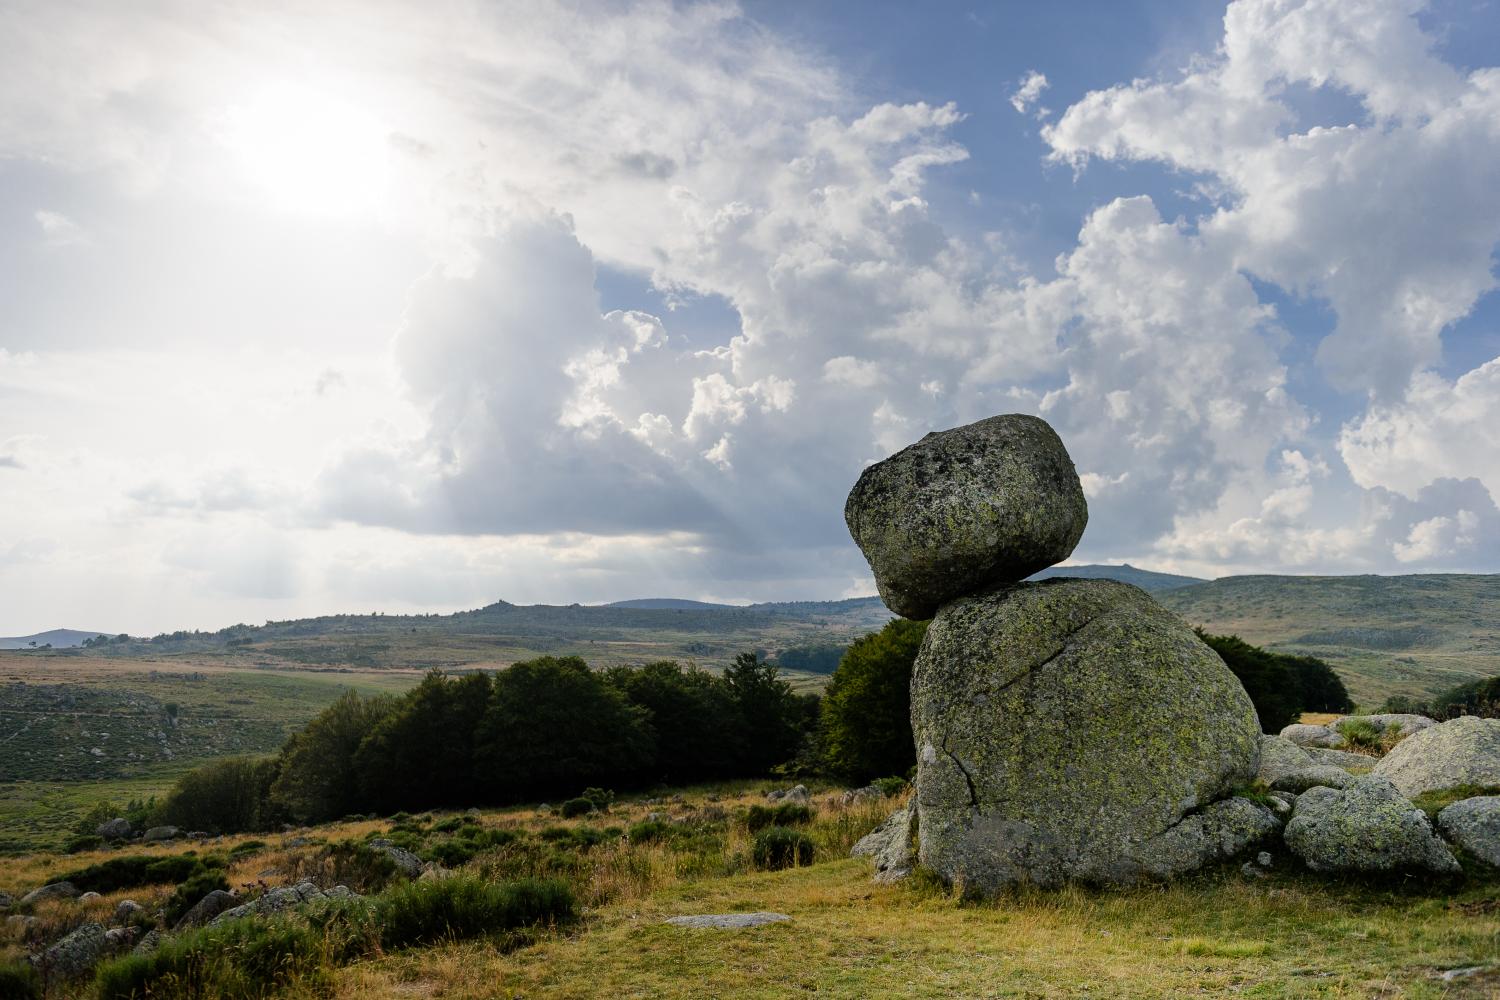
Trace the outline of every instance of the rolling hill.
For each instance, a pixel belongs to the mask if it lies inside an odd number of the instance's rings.
[[[1134,585],[1150,593],[1157,594],[1196,584],[1208,582],[1200,578],[1143,570],[1128,564],[1114,565],[1088,564],[1056,566],[1043,570],[1027,579],[1038,580],[1059,577],[1069,577],[1095,579],[1112,579]]]
[[[55,629],[27,636],[11,637],[0,637],[0,650],[18,650],[49,645],[53,648],[72,648],[81,646],[84,640],[94,638],[103,633],[68,629]]]
[[[1254,643],[1285,652],[1307,653],[1325,659],[1340,673],[1357,703],[1372,707],[1393,693],[1425,698],[1466,680],[1500,674],[1500,575],[1437,574],[1398,576],[1231,576],[1157,594],[1159,600],[1191,623],[1216,633],[1232,633]]]

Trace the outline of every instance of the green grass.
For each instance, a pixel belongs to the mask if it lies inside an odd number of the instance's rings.
[[[1500,795],[1500,787],[1490,786],[1462,785],[1455,788],[1422,793],[1413,798],[1413,804],[1424,811],[1430,818],[1435,819],[1438,813],[1455,802],[1472,797]]]

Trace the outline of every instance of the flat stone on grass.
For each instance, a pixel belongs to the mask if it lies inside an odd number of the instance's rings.
[[[787,921],[791,919],[788,915],[772,912],[691,915],[678,916],[667,919],[665,923],[681,927],[739,930]]]

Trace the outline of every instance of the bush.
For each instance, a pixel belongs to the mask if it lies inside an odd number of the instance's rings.
[[[756,866],[762,869],[773,870],[810,865],[814,857],[814,845],[810,838],[798,831],[779,826],[772,826],[758,833],[753,842],[752,857]]]
[[[72,854],[95,850],[103,846],[103,838],[96,835],[89,834],[71,837],[64,844],[64,853]]]
[[[0,962],[0,997],[17,1000],[41,1000],[43,994],[41,978],[33,966],[24,960]]]
[[[746,816],[746,824],[748,831],[753,833],[770,826],[790,826],[806,824],[813,819],[813,811],[809,806],[796,803],[784,803],[774,807],[752,805]]]
[[[1217,653],[1241,683],[1253,703],[1263,732],[1276,733],[1296,720],[1302,711],[1300,694],[1295,673],[1287,658],[1274,655],[1235,636],[1215,636],[1197,628],[1196,634]]]
[[[871,784],[875,787],[885,796],[889,798],[899,794],[906,789],[909,783],[904,777],[893,776],[874,780]]]
[[[1440,719],[1450,719],[1465,715],[1474,715],[1487,718],[1500,718],[1500,676],[1464,683],[1445,692],[1434,701],[1432,715]]]
[[[1377,750],[1381,748],[1381,730],[1365,720],[1346,720],[1337,727],[1347,747],[1358,749]]]
[[[95,984],[99,1000],[194,1000],[205,997],[239,1000],[258,999],[298,979],[319,980],[322,975],[324,937],[303,924],[248,918],[166,939],[158,950],[148,955],[131,955],[101,964],[96,973]]]
[[[616,799],[615,791],[594,787],[588,787],[578,796],[592,803],[595,809],[600,812],[607,812]]]
[[[382,889],[395,878],[397,871],[396,862],[386,853],[360,841],[350,839],[325,845],[314,854],[298,858],[293,864],[289,874],[293,881],[305,878],[323,885],[344,884],[357,893],[366,894]]]
[[[158,857],[141,855],[113,858],[61,876],[61,880],[69,881],[81,891],[94,891],[102,894],[151,885],[180,883],[202,868],[205,863],[195,856],[185,855]]]
[[[1431,716],[1434,710],[1427,703],[1405,695],[1394,695],[1387,698],[1376,710],[1376,714],[1411,714]]]
[[[913,664],[925,635],[926,623],[895,618],[880,631],[853,642],[834,672],[822,703],[820,723],[825,763],[832,772],[858,783],[882,774],[904,773],[915,766],[916,760],[910,721],[910,686]]]
[[[226,833],[269,830],[280,818],[271,801],[271,789],[278,776],[279,765],[275,758],[236,757],[210,762],[184,774],[160,807],[160,822],[196,829],[203,829]]]
[[[266,848],[266,842],[252,839],[238,843],[231,848],[230,855],[239,855],[251,853]]]
[[[190,876],[179,885],[167,902],[165,908],[166,923],[170,926],[175,925],[190,909],[211,892],[218,890],[226,891],[231,887],[221,871],[215,870],[201,869]]]
[[[668,823],[658,820],[647,820],[631,825],[627,832],[627,839],[632,844],[641,844],[657,842],[666,839],[670,834],[672,828]]]
[[[569,923],[577,918],[577,903],[570,886],[559,880],[527,880],[511,883],[494,883],[473,877],[460,876],[436,881],[408,883],[389,892],[377,900],[375,917],[382,946],[391,949],[494,935],[536,925]]]
[[[595,811],[595,805],[590,799],[579,797],[562,802],[560,813],[563,818],[574,818],[585,815]]]

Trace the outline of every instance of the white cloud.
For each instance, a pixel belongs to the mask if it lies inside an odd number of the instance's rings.
[[[1027,114],[1038,101],[1042,92],[1049,86],[1046,75],[1032,69],[1022,80],[1020,86],[1010,97],[1010,104],[1019,114]],[[1038,117],[1045,117],[1048,109],[1038,108]]]

